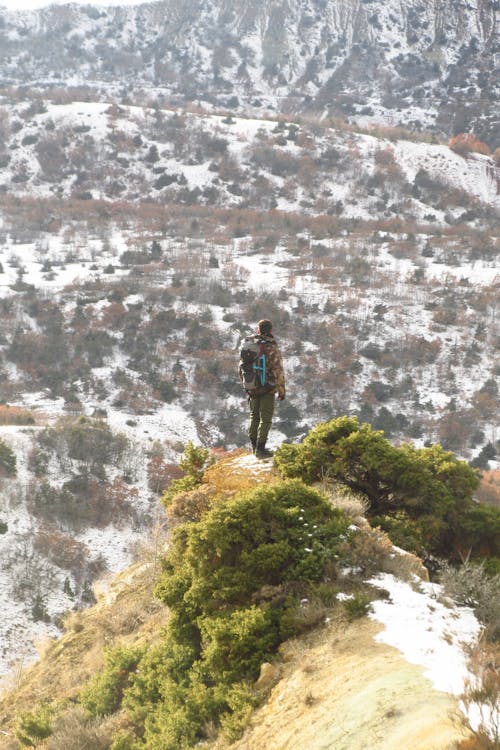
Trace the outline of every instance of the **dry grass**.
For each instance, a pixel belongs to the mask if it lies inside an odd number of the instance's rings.
[[[129,645],[155,642],[168,615],[167,609],[153,598],[154,579],[151,564],[136,564],[115,579],[109,589],[91,609],[69,615],[65,624],[65,632],[62,637],[48,646],[38,662],[32,666],[13,675],[9,686],[0,697],[0,724],[4,732],[11,732],[20,713],[32,710],[42,702],[74,700],[83,684],[103,666],[103,647],[121,644]],[[8,750],[10,740],[8,735],[0,736],[0,750]]]
[[[464,706],[468,714],[472,713],[477,721],[477,727],[473,728],[474,738],[478,745],[471,745],[471,750],[499,750],[500,746],[500,647],[498,643],[479,644],[472,652],[467,665],[472,676],[466,681],[464,691],[461,697]],[[466,750],[462,746],[461,750]]]
[[[8,405],[6,404],[0,404],[0,425],[32,425],[36,422],[35,417],[32,412],[22,408]]]
[[[279,480],[279,475],[277,471],[271,464],[257,460],[254,456],[244,449],[238,449],[208,468],[205,473],[204,480],[212,486],[217,492],[226,491],[238,491],[252,488],[260,484]]]
[[[367,498],[361,494],[352,492],[350,489],[336,482],[326,479],[315,484],[314,487],[328,498],[332,506],[344,511],[349,517],[356,521],[364,518],[369,507],[369,502]]]

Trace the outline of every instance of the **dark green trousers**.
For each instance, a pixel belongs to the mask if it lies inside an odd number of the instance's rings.
[[[267,439],[271,424],[274,411],[275,399],[275,393],[271,392],[258,396],[249,396],[250,418],[250,423],[248,433],[251,441],[259,445],[264,445]]]

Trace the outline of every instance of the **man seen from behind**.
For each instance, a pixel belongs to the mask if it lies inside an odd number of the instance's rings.
[[[261,359],[264,363],[265,371],[265,382],[246,389],[250,412],[250,422],[248,432],[254,454],[259,459],[269,458],[274,454],[266,448],[266,443],[270,429],[274,412],[275,398],[282,402],[285,397],[285,380],[281,354],[277,342],[273,335],[271,320],[263,319],[258,322],[256,334],[248,339],[258,343],[260,347]],[[241,360],[239,371],[241,380],[245,384]]]

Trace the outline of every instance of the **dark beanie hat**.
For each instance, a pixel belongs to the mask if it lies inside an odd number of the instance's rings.
[[[271,333],[272,329],[272,324],[270,320],[266,319],[263,319],[258,322],[258,331],[263,335],[265,335]]]

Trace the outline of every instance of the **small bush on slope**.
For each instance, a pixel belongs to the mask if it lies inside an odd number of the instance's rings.
[[[493,575],[488,575],[483,564],[478,565],[467,563],[457,569],[447,565],[440,571],[439,579],[446,593],[454,599],[459,604],[472,607],[478,618],[487,628],[487,635],[490,639],[500,641],[500,573]]]
[[[16,456],[10,447],[2,440],[0,440],[0,476],[14,477],[17,473],[16,463],[17,464]]]
[[[204,472],[214,461],[210,456],[209,450],[195,445],[190,441],[186,445],[182,458],[178,464],[184,473],[181,478],[173,480],[169,487],[164,493],[162,497],[163,504],[168,508],[171,503],[178,493],[183,492],[188,492],[201,484]]]
[[[22,746],[29,747],[35,747],[40,741],[45,739],[50,736],[53,730],[52,726],[53,720],[53,710],[45,704],[39,707],[37,711],[22,713],[19,718],[16,732],[16,736]]]
[[[80,696],[81,702],[90,713],[95,716],[103,716],[114,712],[120,707],[124,692],[130,684],[130,677],[135,671],[142,655],[140,650],[121,647],[118,647],[107,652],[105,669],[86,687]]]
[[[298,477],[309,483],[330,477],[365,495],[370,503],[369,515],[372,521],[386,529],[395,542],[421,554],[425,551],[456,559],[467,554],[497,556],[500,552],[500,513],[494,508],[480,506],[472,501],[472,494],[479,484],[477,474],[467,463],[459,460],[452,453],[444,451],[440,445],[419,449],[407,444],[397,447],[392,445],[380,431],[375,431],[367,424],[360,425],[356,418],[342,417],[319,425],[313,429],[300,445],[283,444],[275,456],[275,463],[285,477]]]
[[[298,630],[298,619],[290,616],[303,596],[318,590],[317,583],[322,581],[325,568],[331,566],[341,542],[348,537],[349,520],[343,512],[333,509],[322,495],[298,481],[289,481],[241,493],[229,499],[223,499],[197,522],[184,523],[174,529],[157,595],[171,610],[162,643],[150,649],[126,677],[131,686],[125,688],[122,704],[135,728],[135,746],[154,750],[179,750],[193,746],[220,726],[231,736],[236,735],[257,701],[253,683],[258,676],[261,664],[272,657],[280,643]],[[121,706],[109,701],[109,686],[120,680],[120,659],[110,660],[103,676],[98,676],[83,694],[85,705],[96,714],[103,710],[115,711]]]

